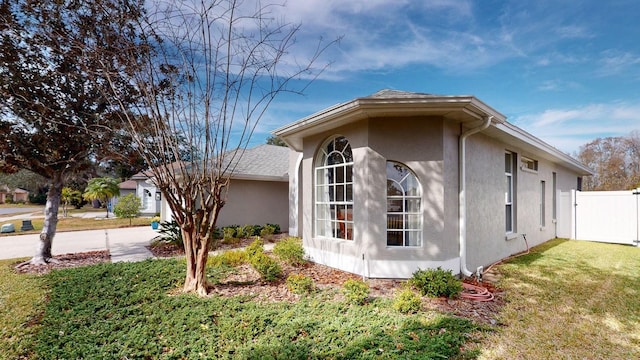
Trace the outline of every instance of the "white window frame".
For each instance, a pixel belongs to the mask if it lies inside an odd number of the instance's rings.
[[[353,211],[353,154],[349,141],[343,136],[335,136],[324,143],[317,155],[314,170],[314,230],[315,236],[350,241],[354,240]],[[342,144],[343,140],[347,144]]]
[[[506,150],[505,155],[505,168],[506,186],[507,188],[505,194],[505,230],[507,234],[511,234],[515,233],[515,198],[514,175],[515,169],[514,165],[517,154]]]
[[[545,228],[546,224],[546,181],[542,180],[540,182],[540,228],[543,229]]]
[[[536,160],[521,156],[521,169],[528,172],[537,173],[538,171],[538,161]]]
[[[422,196],[422,187],[420,181],[410,168],[401,163],[393,161],[387,161],[387,172],[389,166],[400,166],[406,174],[398,179],[392,179],[387,176],[387,194],[386,198],[387,210],[387,247],[418,247],[422,246],[423,229]],[[389,238],[390,233],[401,233],[401,240],[402,244],[389,244]],[[407,180],[417,184],[416,194],[409,194],[403,183],[407,183]],[[389,180],[395,184],[394,188],[401,189],[401,195],[389,195]],[[389,211],[389,203],[401,204],[401,208],[395,211]],[[409,201],[417,205],[417,209],[409,209]],[[395,227],[389,225],[391,224],[398,224],[398,221],[402,227]],[[412,237],[408,236],[410,234],[414,235],[414,243],[410,243]],[[416,219],[415,221],[409,221],[410,217]]]

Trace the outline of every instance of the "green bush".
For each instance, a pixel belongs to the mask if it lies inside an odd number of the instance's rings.
[[[224,265],[232,267],[236,267],[243,264],[248,262],[248,258],[247,253],[243,250],[229,250],[217,255],[209,257],[207,262],[207,266],[220,266]]]
[[[398,311],[405,314],[416,313],[421,309],[421,298],[414,291],[409,288],[406,288],[396,294],[393,304],[393,308]]]
[[[409,284],[417,289],[423,296],[436,297],[445,296],[451,298],[457,297],[462,290],[462,282],[453,275],[451,270],[444,270],[439,267],[435,269],[418,270],[414,272],[411,279],[409,279]]]
[[[250,245],[246,247],[246,252],[249,259],[250,259],[257,255],[265,253],[264,252],[264,243],[258,236]]]
[[[284,262],[294,266],[299,266],[305,263],[304,255],[304,250],[301,239],[294,237],[290,237],[278,242],[274,245],[273,252],[278,257]]]
[[[286,278],[286,283],[288,290],[295,294],[299,294],[299,295],[312,293],[315,289],[314,283],[312,279],[304,275],[300,274],[291,274]]]
[[[274,234],[279,234],[281,231],[280,225],[278,224],[274,224],[268,223],[263,227],[269,226],[273,228],[274,230]]]
[[[162,238],[162,241],[168,243],[179,246],[184,246],[183,241],[182,233],[181,229],[176,221],[172,220],[173,221],[164,221],[160,223],[159,232]]]
[[[253,268],[260,273],[262,279],[266,281],[274,281],[278,279],[282,276],[282,269],[276,260],[263,253],[257,253],[250,257],[250,262]]]
[[[235,237],[239,238],[243,238],[245,237],[244,228],[241,226],[239,226],[235,228]]]
[[[268,238],[272,236],[270,235],[273,235],[275,231],[275,229],[273,226],[269,225],[264,225],[266,226],[262,227],[259,233],[260,236],[264,238]]]
[[[228,241],[229,239],[233,239],[236,238],[236,228],[234,227],[225,227],[222,229],[223,233],[223,240]]]
[[[343,293],[347,299],[348,302],[353,304],[360,305],[365,304],[368,298],[370,289],[368,285],[364,281],[352,279],[344,281],[343,288]]]

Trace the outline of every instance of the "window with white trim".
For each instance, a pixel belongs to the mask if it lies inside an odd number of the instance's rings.
[[[521,157],[521,167],[523,170],[527,170],[533,172],[537,172],[538,170],[538,161],[524,157]]]
[[[322,146],[317,156],[315,164],[315,236],[346,240],[353,240],[353,157],[351,147],[347,139],[342,136],[330,139]]]
[[[506,233],[511,233],[515,232],[514,205],[515,207],[514,180],[514,169],[515,171],[514,161],[516,157],[516,154],[511,152],[505,152],[505,175],[506,179],[505,204],[505,227]]]
[[[422,195],[421,186],[416,176],[408,167],[396,162],[388,161],[386,166],[387,176],[387,246],[399,246],[412,247],[421,246],[422,242],[422,210],[421,201]]]
[[[543,228],[546,226],[546,210],[545,212],[546,204],[545,198],[546,196],[546,183],[543,179],[541,182],[540,180],[540,227]]]

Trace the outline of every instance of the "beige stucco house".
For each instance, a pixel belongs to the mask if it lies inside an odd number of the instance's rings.
[[[333,106],[273,131],[292,148],[289,168],[290,234],[302,236],[306,252],[313,261],[372,278],[408,278],[417,269],[440,267],[469,276],[494,262],[556,237],[557,206],[556,193],[580,188],[582,177],[591,174],[590,170],[574,159],[508,122],[505,116],[473,96],[445,96],[384,90],[375,94]]]
[[[225,205],[221,210],[215,226],[222,227],[232,225],[251,225],[278,224],[285,232],[288,225],[288,196],[289,190],[288,179],[289,149],[285,147],[264,144],[244,150],[242,155],[238,159],[230,179]],[[171,209],[163,198],[160,205],[161,220],[169,222],[172,218]]]

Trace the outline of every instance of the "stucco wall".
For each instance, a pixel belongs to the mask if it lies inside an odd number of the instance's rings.
[[[457,139],[457,129],[453,127],[445,128],[442,118],[385,118],[366,120],[317,135],[305,138],[302,165],[302,231],[305,247],[313,260],[349,271],[373,277],[409,277],[411,273],[419,268],[441,266],[455,270],[459,268],[457,234],[457,191],[445,185],[457,186],[457,169],[445,169],[445,157],[457,159],[457,145],[445,144],[445,137]],[[354,157],[354,241],[349,241],[313,237],[313,167],[317,152],[327,139],[339,135],[345,136],[350,142]],[[419,247],[387,247],[386,242],[386,161],[397,161],[409,167],[417,176],[422,186],[423,193],[422,204],[424,217],[423,226],[423,244]]]
[[[262,225],[266,223],[271,223],[280,225],[282,231],[287,231],[288,227],[288,182],[264,181],[254,181],[233,179],[230,185],[226,202],[219,215],[217,226],[221,227],[229,225]]]
[[[525,236],[530,248],[555,237],[556,231],[553,215],[553,173],[556,172],[556,191],[567,191],[576,187],[578,175],[565,168],[545,160],[520,148],[505,144],[481,134],[476,134],[469,138],[467,145],[467,193],[467,267],[473,271],[479,266],[485,266],[516,253],[526,250]],[[506,182],[504,156],[505,151],[511,151],[517,155],[514,178],[515,208],[515,226],[513,235],[507,236],[505,230],[505,200]],[[545,181],[545,227],[540,226],[541,181]],[[538,161],[538,171],[523,170],[521,166],[522,156]]]

